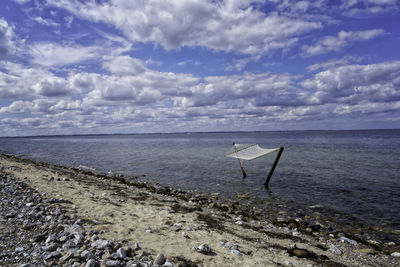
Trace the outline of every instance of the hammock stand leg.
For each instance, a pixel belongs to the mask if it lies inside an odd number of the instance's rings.
[[[242,164],[241,160],[238,158],[238,160],[243,176],[243,178],[246,178],[247,175]],[[233,141],[234,151],[237,152],[235,141],[234,143]]]
[[[284,149],[284,147],[280,147],[280,148],[271,168],[267,178],[264,184],[267,187],[269,187],[269,182],[277,165],[281,155]]]

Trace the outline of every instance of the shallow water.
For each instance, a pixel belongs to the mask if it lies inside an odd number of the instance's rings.
[[[116,135],[0,138],[0,151],[19,155],[25,157],[73,167],[86,166],[94,169],[98,172],[107,172],[111,170],[116,173],[132,176],[146,174],[145,180],[201,192],[218,192],[223,197],[236,198],[238,194],[248,196],[252,205],[266,206],[272,198],[278,198],[293,203],[306,206],[318,204],[341,214],[357,217],[362,221],[385,224],[396,229],[400,226],[399,204],[400,200],[400,130],[367,130],[363,131],[308,131],[215,133]],[[248,162],[243,163],[249,177],[243,180],[237,160],[223,156],[231,147],[232,141],[239,143],[258,143],[261,147],[270,148],[282,146],[291,146],[284,151],[270,183],[271,192],[267,192],[263,185],[276,153]]]

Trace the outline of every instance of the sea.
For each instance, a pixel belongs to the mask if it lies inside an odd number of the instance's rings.
[[[137,180],[169,186],[202,194],[217,194],[222,199],[236,200],[257,207],[266,212],[276,204],[300,214],[311,207],[321,207],[320,214],[333,217],[348,224],[350,220],[370,224],[378,224],[389,229],[400,229],[400,130],[388,130],[300,131],[232,132],[97,135],[18,137],[0,138],[0,152],[54,164],[90,170],[97,173],[108,173],[127,176]],[[270,154],[251,161],[242,161],[248,177],[243,179],[238,160],[224,156],[232,147],[232,142],[239,144],[258,144],[263,148],[286,147],[267,188],[263,185],[277,153]]]

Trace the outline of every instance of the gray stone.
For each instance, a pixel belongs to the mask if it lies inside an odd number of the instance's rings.
[[[104,261],[105,266],[112,267],[117,267],[121,266],[121,263],[117,260],[108,260]]]
[[[141,249],[140,244],[137,242],[135,242],[135,243],[132,248],[132,249],[136,251]]]
[[[203,244],[198,247],[193,247],[192,250],[193,250],[206,255],[212,254],[212,252],[213,252],[211,247],[207,244]]]
[[[18,267],[34,267],[34,265],[27,263],[23,263],[25,264],[22,264]]]
[[[74,238],[79,242],[77,243],[81,243],[84,239],[84,236],[80,233],[78,232],[74,232],[76,233],[73,233]]]
[[[117,251],[118,257],[122,259],[126,258],[126,253],[125,249],[121,247],[121,249],[120,247]]]
[[[62,242],[66,242],[64,241],[68,240],[69,237],[67,236],[63,236],[61,237],[60,237],[59,241]]]
[[[51,257],[54,258],[61,258],[62,256],[62,254],[58,251],[54,251],[50,253]]]
[[[333,244],[329,244],[329,250],[333,253],[337,255],[341,255],[342,253],[342,251]]]
[[[48,245],[52,242],[55,241],[56,237],[55,235],[49,235],[46,240],[45,243],[47,245]]]
[[[98,239],[100,240],[97,240],[91,243],[91,247],[93,248],[100,249],[105,249],[107,247],[111,246],[111,244],[108,240],[104,240]]]
[[[157,255],[155,260],[154,263],[155,264],[160,265],[164,264],[164,263],[166,260],[164,254],[161,253]]]
[[[346,237],[340,237],[339,240],[340,241],[344,243],[347,243],[353,245],[357,245],[357,242],[356,241]]]
[[[96,261],[93,259],[91,259],[87,261],[85,265],[85,267],[95,267],[96,265]]]
[[[231,249],[229,252],[230,254],[234,254],[238,256],[243,256],[243,255],[239,250],[235,249]]]
[[[393,257],[400,258],[400,252],[395,252],[391,253],[391,256]]]
[[[87,250],[85,250],[80,253],[80,257],[85,260],[91,259],[93,258],[93,254],[89,251]]]
[[[176,266],[172,263],[168,261],[167,261],[161,266],[166,267],[174,267]]]
[[[20,253],[24,251],[25,249],[22,247],[17,247],[17,249],[16,247],[14,251],[18,253]]]

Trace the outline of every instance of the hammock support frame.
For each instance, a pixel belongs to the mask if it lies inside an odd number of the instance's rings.
[[[284,147],[280,147],[280,148],[276,157],[271,168],[267,178],[264,184],[267,187],[269,187],[269,182],[277,165],[281,155],[284,149]]]
[[[247,176],[241,161],[241,159],[247,160],[251,160],[265,155],[273,152],[278,151],[278,152],[273,163],[269,172],[266,180],[264,184],[267,188],[269,187],[269,183],[271,178],[278,163],[282,153],[283,153],[284,147],[283,146],[279,148],[271,149],[264,149],[260,147],[256,144],[251,145],[238,149],[237,145],[234,141],[233,144],[233,152],[226,154],[225,155],[225,156],[230,157],[237,158],[244,178]]]

